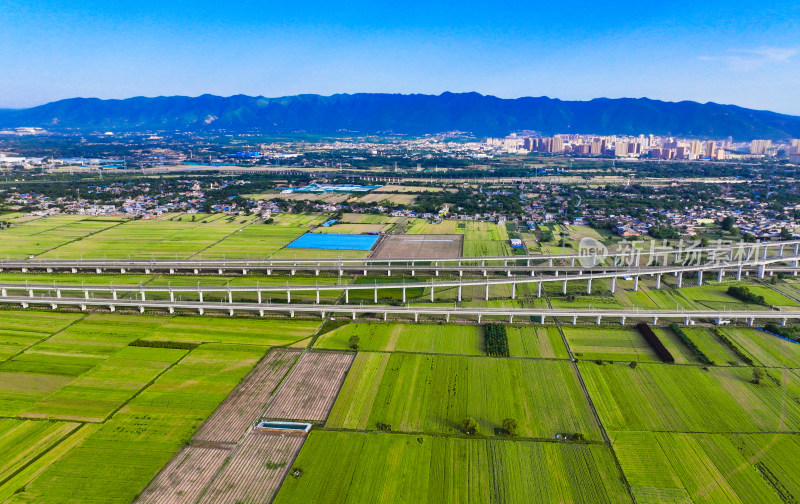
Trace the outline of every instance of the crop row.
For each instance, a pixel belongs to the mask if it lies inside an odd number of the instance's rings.
[[[505,326],[506,325],[491,323],[484,326],[485,342],[486,353],[491,356],[502,357],[508,357],[509,355],[508,339]]]
[[[698,358],[702,363],[710,365],[715,365],[715,363],[701,350],[697,346],[690,338],[677,324],[674,323],[669,325],[670,329],[675,332],[686,345]]]
[[[645,322],[640,322],[637,326],[637,328],[642,335],[663,362],[672,363],[676,362],[674,358],[658,337]]]

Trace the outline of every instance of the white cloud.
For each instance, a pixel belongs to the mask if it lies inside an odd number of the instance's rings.
[[[790,62],[792,58],[798,54],[800,50],[793,48],[763,47],[758,49],[742,50],[732,51],[732,54],[720,56],[701,56],[697,59],[704,61],[722,61],[726,63],[730,69],[741,71],[749,71],[757,69],[769,64],[782,64]]]

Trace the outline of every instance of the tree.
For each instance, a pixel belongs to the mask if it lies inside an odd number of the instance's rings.
[[[513,418],[507,418],[502,421],[502,427],[509,435],[514,436],[517,434],[518,424],[517,420]]]
[[[464,433],[470,435],[474,435],[478,433],[478,424],[472,417],[467,417],[462,420],[461,426]]]
[[[353,349],[354,350],[358,350],[359,346],[360,340],[359,336],[355,335],[354,335],[349,338],[348,344],[349,348]]]
[[[735,224],[735,219],[731,216],[727,216],[720,221],[720,225],[721,229],[727,231],[731,231]]]
[[[793,236],[791,232],[788,228],[784,227],[782,227],[780,233],[780,238],[786,240],[790,240],[794,237]]]
[[[752,383],[757,384],[759,384],[766,376],[766,374],[764,370],[760,368],[754,368],[753,371],[753,378]]]

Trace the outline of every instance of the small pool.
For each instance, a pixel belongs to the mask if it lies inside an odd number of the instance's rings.
[[[340,234],[310,233],[306,233],[285,247],[288,249],[310,249],[333,250],[356,250],[367,251],[371,250],[380,237],[376,235]]]
[[[305,432],[310,431],[311,427],[310,423],[297,422],[277,421],[264,420],[259,422],[256,426],[257,429],[278,430],[283,430]]]

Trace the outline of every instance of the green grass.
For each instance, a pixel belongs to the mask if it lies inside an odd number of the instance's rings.
[[[264,353],[264,347],[208,345],[192,352],[163,375],[84,440],[43,470],[7,502],[14,503],[33,502],[45,504],[129,503],[148,483],[240,381]]]
[[[244,228],[241,232],[236,232],[227,238],[200,253],[197,257],[206,259],[223,258],[267,258],[305,233],[305,229],[285,226],[278,226],[274,224],[254,224]]]
[[[13,311],[5,311],[0,314],[2,318],[0,325],[0,363],[23,351],[80,318],[80,315],[64,313],[48,313]]]
[[[551,326],[507,326],[506,330],[508,339],[509,350],[512,357],[540,358],[558,358],[565,359],[569,356],[557,327]]]
[[[800,467],[795,453],[799,446],[797,436],[776,434],[743,435],[632,432],[611,433],[613,445],[638,503],[682,502],[699,504],[725,502],[747,504],[796,502],[796,496],[800,496],[800,488],[795,477]]]
[[[795,368],[800,367],[800,344],[793,343],[756,329],[733,327],[722,327],[722,332],[735,342],[760,365],[770,367],[778,367]]]
[[[710,368],[706,371],[696,366],[672,366],[657,364],[640,364],[633,370],[626,364],[602,365],[583,361],[579,366],[589,392],[605,427],[610,430],[643,431],[648,430],[679,432],[795,432],[800,425],[800,377],[788,371],[782,373],[770,372],[784,383],[780,386],[767,379],[758,385],[752,384],[752,368]]]
[[[432,324],[368,323],[369,324],[348,324],[323,335],[315,343],[315,348],[328,349],[348,349],[350,337],[355,336],[359,337],[359,350],[368,351],[432,353],[445,354],[484,355],[483,346],[483,332],[481,327],[449,324],[436,325]]]
[[[325,426],[350,429],[375,429],[378,422],[391,425],[394,430],[408,432],[455,433],[460,431],[459,424],[467,416],[474,417],[483,433],[492,433],[505,418],[517,418],[520,435],[551,439],[558,433],[583,433],[588,439],[598,439],[599,431],[570,364],[565,362],[410,354],[359,353],[350,371]]]
[[[68,243],[117,225],[119,221],[106,220],[77,215],[59,215],[52,217],[34,220],[8,228],[0,230],[0,258],[25,258],[29,255],[39,255],[51,250],[56,250]]]
[[[615,503],[630,502],[608,449],[601,445],[581,445],[401,435],[313,431],[294,464],[304,472],[300,478],[287,477],[275,500],[276,504],[304,502],[327,503],[418,502],[435,503],[544,503],[561,502],[588,503]],[[337,463],[330,463],[334,455]]]
[[[745,364],[730,348],[720,342],[709,328],[688,328],[683,328],[684,333],[689,337],[706,356],[718,366],[741,366]]]
[[[566,326],[562,328],[575,357],[579,359],[592,360],[598,359],[612,361],[660,362],[659,358],[647,342],[635,328],[627,327],[610,328],[604,327],[587,327]]]

